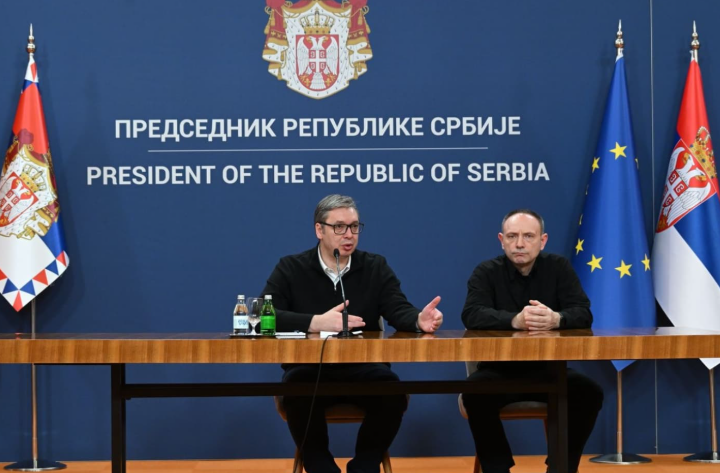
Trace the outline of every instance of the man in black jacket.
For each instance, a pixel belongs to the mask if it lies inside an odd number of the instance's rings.
[[[408,302],[400,287],[400,282],[382,256],[357,250],[358,237],[365,225],[360,222],[356,204],[350,196],[330,195],[318,202],[314,217],[315,234],[319,242],[317,246],[303,253],[282,258],[270,276],[263,293],[272,295],[277,314],[277,331],[341,331],[343,302],[338,280],[342,276],[347,300],[349,329],[380,330],[380,315],[398,330],[435,332],[442,323],[442,314],[436,307],[441,299],[437,296],[421,311]],[[358,433],[355,456],[348,464],[347,473],[378,473],[383,454],[389,448],[398,430],[408,401],[405,395],[369,396],[319,396],[310,410],[311,398],[304,396],[286,396],[283,400],[290,431],[296,444],[302,451],[306,472],[311,473],[337,473],[341,472],[328,448],[328,432],[324,414],[325,408],[338,403],[353,403],[364,409],[365,417]],[[321,381],[394,381],[399,379],[387,364],[379,363],[325,364],[321,371]],[[283,382],[315,382],[318,374],[318,364],[284,365]],[[339,249],[339,265],[333,254]]]
[[[522,209],[509,212],[502,221],[502,232],[497,235],[505,254],[477,266],[468,282],[468,293],[462,316],[466,328],[477,330],[523,330],[532,332],[574,328],[590,328],[592,323],[590,303],[569,261],[561,256],[540,253],[548,240],[542,217],[531,210]],[[463,399],[483,473],[508,473],[514,463],[499,415],[500,409],[509,404],[522,401],[547,401],[546,394],[473,394],[465,393]],[[569,471],[576,472],[584,446],[593,428],[603,401],[603,392],[599,385],[587,377],[569,369],[567,378],[568,400],[568,433]],[[468,380],[483,382],[500,379],[541,379],[550,375],[547,364],[542,362],[486,362],[478,364],[478,370],[470,375]],[[551,455],[547,460],[549,472],[555,472],[555,462]]]

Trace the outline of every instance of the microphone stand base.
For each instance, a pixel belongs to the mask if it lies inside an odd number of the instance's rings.
[[[336,334],[336,338],[350,338],[359,336],[349,331],[341,331]]]

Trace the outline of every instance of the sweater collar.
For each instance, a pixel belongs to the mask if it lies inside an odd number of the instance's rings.
[[[363,261],[365,253],[362,251],[357,249],[351,254],[352,265],[351,269],[349,260],[347,267],[347,271],[342,274],[353,273],[358,270],[363,266]],[[324,270],[323,265],[319,256],[319,243],[313,249],[309,250],[305,253],[307,258],[311,259],[311,266],[323,274],[327,274]]]

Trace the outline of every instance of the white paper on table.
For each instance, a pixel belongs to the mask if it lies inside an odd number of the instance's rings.
[[[306,332],[295,331],[293,332],[277,332],[275,333],[275,337],[280,339],[301,338],[306,338]]]

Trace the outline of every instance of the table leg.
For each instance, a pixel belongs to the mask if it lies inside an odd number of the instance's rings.
[[[126,473],[126,401],[122,394],[122,390],[125,385],[125,364],[111,364],[111,473]]]
[[[556,392],[549,394],[548,403],[548,450],[554,452],[554,456],[558,473],[568,473],[568,438],[567,415],[567,363],[563,361],[552,362],[552,369],[557,387]]]

